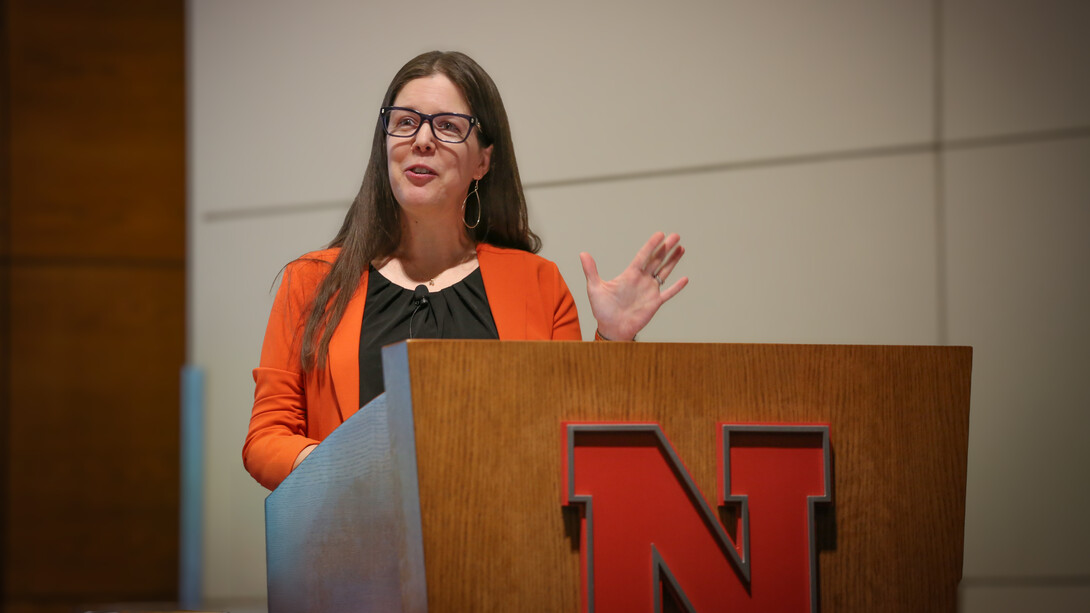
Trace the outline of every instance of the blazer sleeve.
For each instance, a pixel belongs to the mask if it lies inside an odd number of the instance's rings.
[[[552,336],[552,340],[582,340],[577,309],[571,293],[558,269],[554,263],[550,262],[550,267],[555,277],[555,287],[553,291],[556,298],[556,306],[554,312],[554,320]]]
[[[293,462],[304,447],[320,442],[307,436],[306,377],[301,363],[300,350],[304,324],[317,284],[328,269],[327,262],[301,259],[288,265],[273,304],[264,339],[259,366],[253,370],[255,385],[254,402],[248,431],[243,448],[243,464],[259,483],[272,490],[291,472]]]

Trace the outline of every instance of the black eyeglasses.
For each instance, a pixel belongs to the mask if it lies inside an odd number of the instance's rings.
[[[430,122],[433,133],[437,140],[448,143],[457,144],[467,140],[474,126],[483,134],[479,120],[473,116],[456,113],[440,113],[432,115],[421,113],[412,109],[401,107],[384,107],[379,110],[384,131],[389,136],[404,138],[415,136],[425,122]]]

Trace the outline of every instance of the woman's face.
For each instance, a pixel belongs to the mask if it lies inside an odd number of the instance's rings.
[[[471,134],[465,142],[454,144],[436,140],[431,122],[424,122],[416,134],[407,138],[385,136],[389,165],[389,177],[395,198],[404,210],[411,214],[427,215],[460,213],[462,203],[473,180],[482,178],[488,172],[492,147],[482,148],[476,134]],[[441,73],[412,80],[404,85],[393,102],[393,106],[409,108],[427,114],[450,112],[471,115],[471,109],[457,86]]]

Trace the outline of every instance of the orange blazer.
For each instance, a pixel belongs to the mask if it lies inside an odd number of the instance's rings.
[[[244,466],[259,483],[272,490],[291,472],[293,462],[304,447],[318,443],[358,410],[358,350],[369,275],[364,275],[330,341],[326,367],[304,371],[300,359],[300,346],[306,315],[318,285],[340,250],[329,249],[308,254],[288,265],[275,298],[264,339],[259,366],[252,371],[256,386],[251,419],[243,450]],[[500,340],[582,340],[574,301],[555,264],[531,253],[483,244],[477,246],[478,262]]]

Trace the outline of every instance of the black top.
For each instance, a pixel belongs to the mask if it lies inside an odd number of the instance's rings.
[[[370,271],[359,345],[359,406],[363,406],[384,391],[381,358],[381,347],[411,338],[480,339],[498,339],[498,333],[489,305],[479,267],[456,284],[435,292],[428,292],[425,285],[418,286],[414,292],[392,283],[371,266]]]

